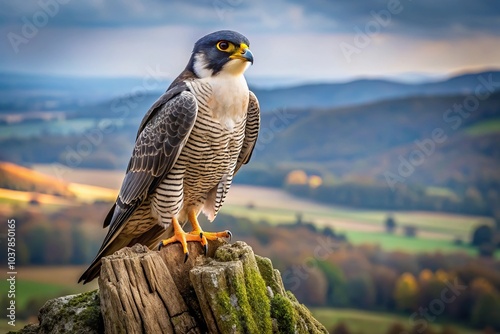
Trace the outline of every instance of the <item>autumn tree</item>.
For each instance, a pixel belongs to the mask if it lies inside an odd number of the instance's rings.
[[[349,279],[347,283],[347,287],[349,292],[349,297],[351,305],[358,308],[368,309],[374,306],[375,302],[376,294],[374,285],[372,277],[368,274],[361,274]]]
[[[304,273],[304,278],[299,280],[300,283],[297,289],[293,291],[298,300],[308,305],[312,305],[321,306],[326,305],[327,298],[328,284],[327,280],[325,276],[321,270],[317,267],[306,267]]]
[[[478,298],[475,304],[474,304],[471,316],[471,324],[477,328],[484,328],[490,326],[497,330],[500,330],[500,318],[498,312],[500,309],[500,297],[497,292],[490,294],[485,294]]]
[[[419,289],[417,281],[412,273],[403,273],[399,278],[396,283],[394,291],[394,297],[396,304],[397,308],[401,310],[413,310],[416,305]]]
[[[347,306],[349,303],[349,299],[346,279],[341,269],[337,266],[326,261],[318,261],[318,266],[324,274],[326,278],[328,283],[327,296],[327,304],[333,306]]]

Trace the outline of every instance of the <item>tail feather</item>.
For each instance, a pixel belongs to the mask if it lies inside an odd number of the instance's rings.
[[[122,248],[126,247],[130,247],[138,243],[145,245],[151,249],[156,249],[160,240],[164,239],[173,234],[173,230],[171,226],[167,229],[166,229],[159,225],[155,225],[146,232],[134,238],[127,236],[119,236],[106,245],[99,253],[85,272],[83,273],[78,282],[79,283],[83,281],[83,284],[89,283],[100,275],[101,263],[101,259],[106,256],[110,255]]]
[[[83,273],[78,282],[79,283],[83,281],[83,285],[90,282],[99,276],[100,272],[101,264],[101,258],[112,254],[122,248],[128,246],[130,239],[128,238],[118,237],[109,244],[103,249],[99,253],[84,273]]]
[[[103,228],[106,228],[111,223],[114,213],[116,207],[116,203],[115,203],[110,210],[107,215],[103,223]]]

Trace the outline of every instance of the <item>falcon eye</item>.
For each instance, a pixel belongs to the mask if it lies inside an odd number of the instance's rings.
[[[217,46],[218,49],[222,51],[227,51],[229,49],[230,45],[230,43],[226,41],[219,41],[216,46]]]

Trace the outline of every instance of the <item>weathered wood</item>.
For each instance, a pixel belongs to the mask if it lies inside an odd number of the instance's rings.
[[[248,245],[240,241],[232,245],[218,241],[209,243],[209,254],[204,257],[202,247],[197,243],[189,243],[189,260],[184,264],[184,257],[180,244],[171,245],[156,253],[140,245],[123,249],[103,259],[99,282],[102,311],[106,333],[291,333],[327,333],[324,327],[312,317],[309,311],[284,289],[279,272],[273,268],[270,260],[256,256]]]
[[[140,245],[123,249],[103,259],[99,282],[100,290],[77,295],[62,297],[48,301],[39,313],[40,325],[28,325],[17,334],[95,333],[99,334],[130,333],[173,333],[177,334],[216,333],[327,333],[326,329],[314,318],[306,307],[298,303],[291,293],[285,291],[279,272],[274,269],[270,260],[257,256],[247,244],[240,242],[231,245],[218,241],[209,243],[209,255],[204,257],[200,243],[188,243],[190,257],[185,264],[180,244],[173,244],[157,252]]]
[[[102,258],[102,266],[99,281],[101,304],[106,333],[201,333],[197,321],[192,315],[173,277],[179,282],[179,268],[184,268],[186,277],[193,260],[184,263],[182,258],[174,265],[164,261],[158,252],[152,252],[146,247],[138,244],[130,248],[125,248],[108,257]],[[174,244],[164,249],[170,256],[175,257],[182,255],[181,249]],[[190,251],[197,255],[193,248],[197,248],[195,244],[190,244]]]

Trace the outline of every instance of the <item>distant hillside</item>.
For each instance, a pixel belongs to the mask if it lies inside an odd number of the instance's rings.
[[[275,109],[297,109],[356,105],[391,99],[414,96],[466,94],[473,91],[480,82],[477,78],[481,77],[487,80],[490,76],[494,82],[500,82],[500,70],[479,73],[462,75],[442,81],[416,84],[408,84],[385,80],[368,79],[342,83],[324,83],[301,85],[283,88],[263,89],[256,87],[249,87],[258,97],[262,112],[270,112]],[[110,100],[90,107],[86,106],[77,115],[83,114],[87,117],[113,117],[113,111],[120,107],[129,111],[129,115],[133,117],[141,117],[159,97],[163,91],[145,93],[138,98],[132,95]],[[500,90],[500,84],[495,88]]]
[[[274,114],[264,115],[262,121],[264,130],[253,158],[256,164],[277,164],[314,165],[318,168],[332,171],[337,176],[361,175],[384,180],[385,171],[396,172],[400,163],[399,156],[408,159],[413,150],[420,150],[415,141],[428,141],[435,129],[441,128],[446,139],[443,143],[435,143],[435,147],[423,163],[415,168],[415,172],[407,179],[412,182],[421,182],[435,184],[443,184],[458,176],[456,172],[468,179],[479,179],[486,176],[500,179],[500,124],[500,93],[496,93],[486,100],[481,102],[477,109],[466,118],[459,117],[456,113],[446,113],[456,103],[463,103],[465,96],[421,97],[403,98],[344,108],[287,112],[289,124],[270,136],[269,131]]]
[[[443,81],[414,84],[408,84],[391,81],[370,79],[360,80],[344,83],[328,83],[303,85],[295,87],[270,89],[268,90],[253,88],[264,111],[269,111],[276,108],[285,108],[289,109],[319,107],[330,107],[345,106],[411,96],[466,94],[472,92],[481,81],[477,78],[481,77],[487,80],[490,76],[494,82],[500,83],[500,71],[490,71],[486,72],[460,75]],[[496,90],[500,89],[500,84],[496,84]]]
[[[30,192],[34,192],[65,197],[75,197],[74,193],[69,188],[68,184],[57,179],[24,167],[8,162],[0,162],[0,188]]]
[[[0,113],[22,113],[36,111],[66,111],[74,117],[117,118],[125,109],[129,112],[126,117],[141,117],[151,105],[166,89],[170,83],[170,79],[161,79],[152,87],[144,88],[143,78],[91,78],[50,76],[7,73],[1,73],[0,78]],[[446,80],[413,84],[402,83],[388,80],[365,79],[339,83],[323,83],[300,85],[292,87],[265,89],[254,86],[250,87],[258,96],[263,113],[278,108],[294,109],[356,105],[390,99],[421,95],[443,95],[462,94],[472,92],[480,82],[479,77],[486,78],[491,77],[494,82],[500,82],[500,71],[488,71],[461,75]]]

